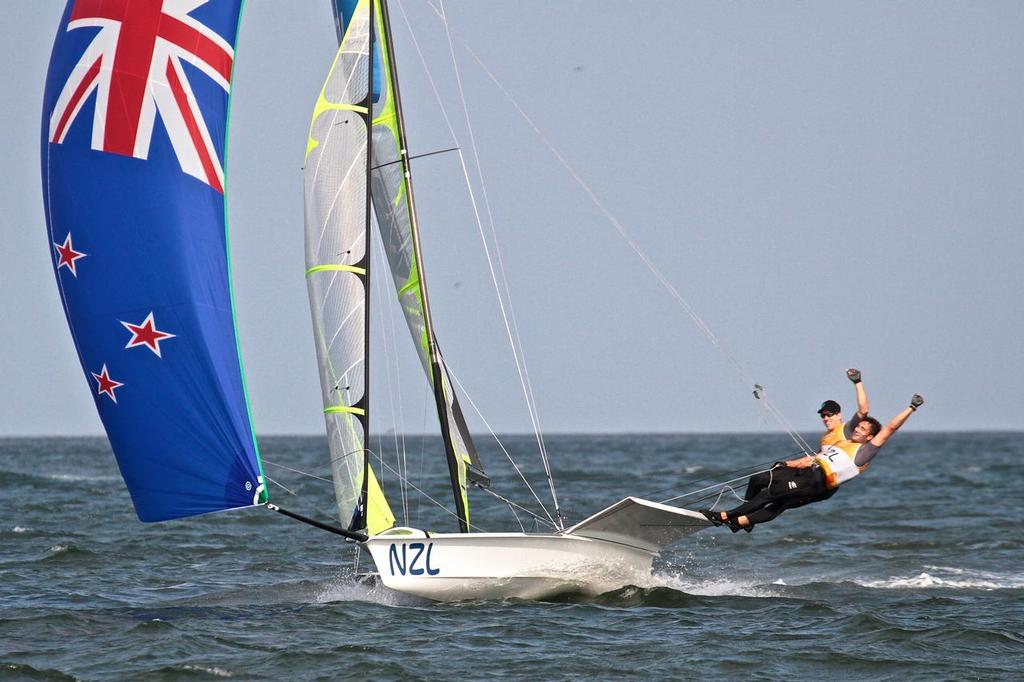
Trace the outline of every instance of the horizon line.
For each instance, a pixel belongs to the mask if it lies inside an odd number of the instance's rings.
[[[551,430],[543,432],[545,437],[558,436],[656,436],[723,435],[751,436],[756,435],[777,435],[788,436],[786,431],[745,430],[731,431],[720,430],[698,431],[673,431],[663,430],[641,431],[596,431]],[[965,434],[974,433],[997,434],[1017,434],[1024,433],[1024,429],[1016,428],[1002,428],[974,427],[973,428],[908,430],[903,433],[934,434]],[[0,434],[0,439],[55,438],[107,438],[105,433],[51,434],[29,433]],[[327,437],[326,433],[290,432],[276,432],[272,433],[255,434],[257,439],[270,438],[300,438]],[[387,431],[372,437],[392,436],[415,437],[431,436],[441,438],[441,434],[434,431],[428,432],[399,432]],[[531,431],[508,431],[494,434],[498,436],[521,436],[534,437],[535,433]],[[812,435],[818,431],[800,431],[801,435]],[[486,437],[482,434],[475,438],[482,440]]]

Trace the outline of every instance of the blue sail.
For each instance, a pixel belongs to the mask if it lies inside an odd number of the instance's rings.
[[[72,336],[95,403],[141,521],[157,521],[258,504],[266,499],[262,471],[250,417],[235,327],[227,248],[224,163],[230,86],[241,0],[213,0],[171,4],[158,0],[69,0],[54,42],[44,94],[41,143],[43,197],[55,274]]]

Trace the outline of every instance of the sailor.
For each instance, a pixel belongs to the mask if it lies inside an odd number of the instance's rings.
[[[841,441],[849,441],[853,438],[854,429],[859,422],[868,417],[869,405],[860,370],[854,368],[846,369],[846,375],[855,386],[858,408],[853,418],[847,422],[844,418],[841,407],[838,402],[831,400],[824,401],[818,411],[826,430],[819,441],[822,449],[832,446]],[[750,500],[770,484],[773,479],[772,471],[758,473],[750,478],[744,498]]]
[[[748,485],[748,495],[744,503],[730,510],[717,512],[700,510],[703,515],[716,525],[727,525],[734,532],[741,530],[751,531],[756,524],[769,522],[786,510],[829,499],[846,482],[862,473],[888,440],[924,402],[922,396],[915,394],[907,407],[883,427],[874,417],[864,417],[857,422],[849,440],[841,440],[824,448],[817,454],[783,462],[777,462],[771,471],[762,475],[770,477],[767,484],[759,487]],[[752,487],[757,488],[753,494],[749,494]]]

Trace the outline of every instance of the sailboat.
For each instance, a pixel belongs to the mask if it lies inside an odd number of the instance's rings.
[[[390,588],[432,599],[539,597],[570,590],[597,593],[633,582],[650,573],[653,557],[662,547],[709,525],[701,514],[629,497],[566,529],[559,518],[555,532],[542,534],[471,532],[469,490],[490,485],[462,413],[455,386],[441,351],[430,311],[411,167],[386,0],[338,0],[334,3],[340,44],[313,112],[304,165],[307,278],[336,492],[341,518],[351,517],[349,529],[363,529],[368,537],[360,543],[370,552],[382,582]],[[434,396],[460,533],[439,533],[398,526],[374,470],[374,459],[368,449],[369,313],[371,214],[375,215],[395,291]]]
[[[69,0],[54,43],[45,92],[42,128],[43,191],[54,270],[71,333],[99,413],[140,520],[155,521],[260,505],[343,536],[370,555],[381,582],[388,588],[433,600],[539,598],[569,591],[596,594],[645,579],[661,549],[710,525],[699,513],[630,496],[567,528],[559,513],[551,533],[479,532],[470,520],[471,492],[491,485],[473,441],[435,331],[430,307],[386,0],[333,0],[340,45],[315,105],[305,151],[306,272],[339,524],[327,524],[285,509],[270,500],[251,418],[237,339],[227,248],[224,157],[231,76],[241,0],[133,3]],[[434,399],[448,469],[457,533],[398,526],[370,450],[370,252],[376,223],[390,275]]]

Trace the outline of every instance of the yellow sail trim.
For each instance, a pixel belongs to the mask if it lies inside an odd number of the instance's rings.
[[[367,504],[367,534],[372,537],[390,528],[394,527],[396,519],[376,478],[371,465],[368,469]]]
[[[365,409],[346,406],[330,406],[323,410],[324,414],[336,414],[340,413],[345,414],[353,414],[361,416],[365,415]]]
[[[342,40],[328,75],[322,88],[314,108],[307,140],[307,146],[304,158],[308,159],[309,153],[319,145],[319,141],[314,138],[312,132],[314,122],[323,114],[329,111],[335,111],[339,110],[350,111],[364,115],[369,113],[367,108],[347,103],[338,103],[329,101],[325,95],[327,83],[331,81],[334,70],[338,67],[340,54],[347,51],[349,40],[349,34],[347,31]],[[368,11],[367,6],[370,0],[359,0],[353,15]]]
[[[325,271],[338,271],[349,272],[364,276],[366,275],[366,269],[350,265],[340,264],[330,264],[326,265],[321,265],[308,268],[305,273],[307,277],[312,274]]]

